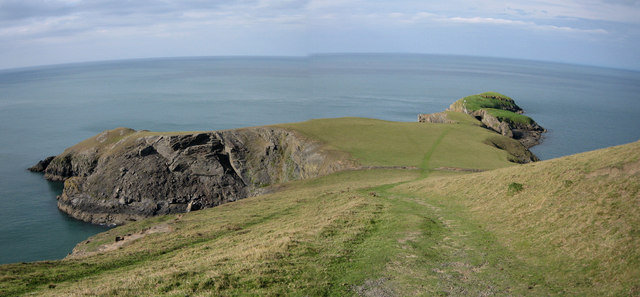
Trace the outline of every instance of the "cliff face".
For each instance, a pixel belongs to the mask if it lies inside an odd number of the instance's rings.
[[[250,128],[224,131],[171,135],[134,131],[130,129],[120,128],[105,132],[68,149],[45,164],[46,160],[31,168],[36,171],[43,166],[46,179],[65,181],[63,193],[58,197],[58,207],[75,218],[97,224],[119,224],[156,215],[184,212],[210,207],[261,193],[269,185],[295,179],[309,178],[353,167],[353,163],[340,153],[324,149],[320,144],[281,128]]]

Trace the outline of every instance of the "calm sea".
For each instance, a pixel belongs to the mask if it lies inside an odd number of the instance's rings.
[[[315,118],[354,116],[377,118],[396,121],[415,121],[417,114],[442,111],[457,98],[485,91],[497,91],[512,97],[537,121],[549,130],[542,144],[532,149],[540,158],[546,159],[640,140],[640,72],[529,61],[449,56],[417,55],[320,55],[307,58],[191,58],[139,60],[54,66],[0,71],[0,263],[63,258],[80,241],[107,228],[75,221],[57,210],[55,196],[61,192],[61,184],[44,181],[41,175],[28,172],[26,168],[47,156],[58,154],[67,147],[104,130],[121,126],[158,131],[187,130],[211,130],[300,121]]]

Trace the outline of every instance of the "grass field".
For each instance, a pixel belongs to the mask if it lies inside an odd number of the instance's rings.
[[[136,222],[97,235],[77,245],[78,255],[63,260],[0,265],[0,295],[75,296],[278,296],[492,296],[634,296],[640,294],[640,218],[636,211],[640,205],[640,143],[633,144],[526,165],[509,163],[509,153],[487,144],[498,135],[480,127],[471,116],[451,113],[460,124],[402,123],[356,118],[314,120],[301,123],[279,125],[323,142],[330,148],[346,152],[366,169],[341,172],[323,177],[277,185],[277,192],[186,214],[164,216]],[[441,167],[489,170],[484,172],[442,171]],[[115,236],[140,237],[115,246]],[[509,190],[511,184],[522,184],[521,190]]]
[[[300,123],[280,125],[279,126],[296,130],[309,137],[320,140],[332,148],[350,153],[357,161],[366,166],[410,166],[423,167],[426,153],[432,148],[428,169],[443,167],[454,167],[480,169],[491,169],[514,165],[509,162],[509,153],[494,146],[485,144],[487,139],[494,137],[495,133],[480,127],[477,121],[470,116],[459,113],[452,112],[454,120],[459,120],[460,124],[431,124],[412,122],[391,122],[373,119],[357,118],[348,118],[313,120]]]

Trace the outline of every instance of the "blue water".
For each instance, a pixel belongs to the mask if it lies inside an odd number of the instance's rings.
[[[357,116],[399,121],[415,121],[417,114],[442,111],[460,97],[490,90],[511,96],[538,122],[549,130],[542,144],[531,149],[541,158],[546,159],[640,140],[640,72],[581,66],[506,59],[422,55],[320,55],[307,58],[196,58],[140,60],[53,66],[0,71],[0,263],[63,258],[80,241],[107,228],[75,221],[57,210],[55,197],[61,192],[61,184],[44,181],[42,176],[24,170],[42,158],[62,152],[65,148],[105,130],[121,126],[158,131],[189,130],[215,130],[330,117]]]

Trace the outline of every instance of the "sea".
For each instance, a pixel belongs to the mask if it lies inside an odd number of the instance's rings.
[[[72,64],[0,70],[0,264],[64,258],[77,243],[96,233],[104,231],[109,227],[88,224],[70,218],[56,208],[56,197],[62,190],[61,183],[44,181],[42,175],[25,170],[45,157],[61,153],[65,148],[105,130],[120,127],[158,131],[188,130],[193,131],[226,129],[315,119],[352,116],[411,122],[417,120],[417,114],[439,112],[461,97],[486,91],[496,91],[512,97],[531,117],[548,130],[541,144],[531,150],[543,160],[640,140],[640,72],[634,71],[534,61],[458,56],[396,54],[328,54],[303,57],[210,57],[149,59]]]

